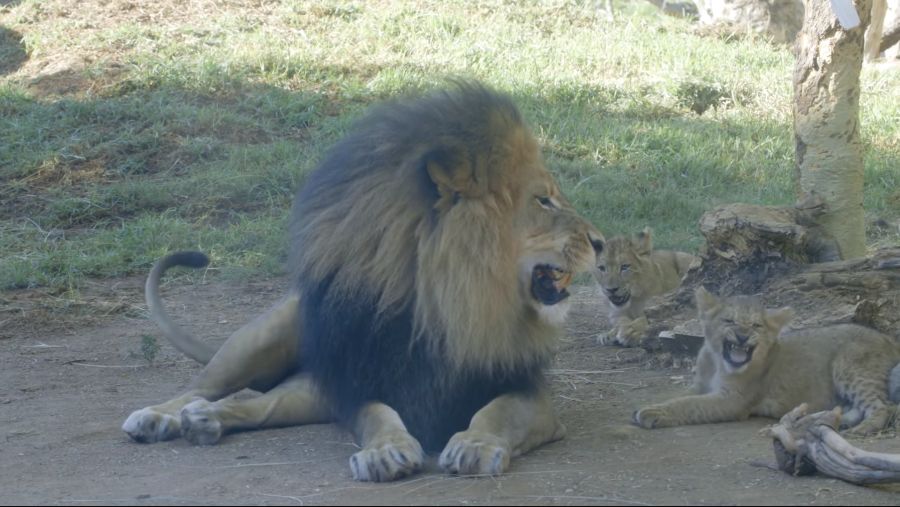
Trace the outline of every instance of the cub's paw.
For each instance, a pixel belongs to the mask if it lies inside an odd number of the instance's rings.
[[[640,318],[628,321],[622,322],[615,340],[615,344],[625,347],[640,347],[649,329],[649,323],[646,317],[640,317]]]
[[[365,448],[352,456],[350,460],[350,466],[353,479],[359,481],[383,482],[396,480],[413,474],[421,470],[424,463],[424,452],[418,441],[404,430],[377,437]]]
[[[615,344],[616,336],[616,329],[606,332],[598,334],[595,338],[597,344],[602,345],[611,345]]]
[[[464,431],[456,434],[452,437],[441,454],[439,460],[439,465],[449,473],[464,475],[498,475],[504,472],[509,466],[511,451],[509,443],[505,440],[492,434],[475,431]]]
[[[148,407],[133,412],[126,420],[123,424],[122,429],[125,432],[135,441],[139,443],[154,443],[173,439],[179,437],[181,433],[180,421],[177,417],[157,411]]]
[[[642,343],[643,338],[643,334],[632,335],[626,334],[615,337],[612,344],[627,348],[631,348],[640,347]]]
[[[605,333],[599,334],[596,338],[597,343],[601,345],[612,345],[630,348],[641,346],[643,340],[647,329],[642,327],[638,329],[631,328],[630,324],[625,326],[619,326]]]
[[[654,406],[652,405],[635,411],[632,416],[632,422],[641,427],[648,429],[653,429],[667,427],[676,425],[671,416],[666,409],[660,406]]]
[[[222,425],[215,413],[214,404],[204,399],[198,398],[184,406],[181,412],[181,435],[187,440],[195,445],[212,445],[218,443],[224,433]]]

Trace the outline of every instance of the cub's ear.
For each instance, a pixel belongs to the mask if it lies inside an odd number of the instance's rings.
[[[487,182],[480,182],[474,166],[475,161],[470,159],[468,152],[464,147],[456,145],[448,145],[431,150],[424,155],[422,164],[431,183],[437,191],[437,202],[435,206],[439,208],[452,207],[460,198],[475,197],[482,195]]]
[[[638,253],[642,255],[651,255],[653,247],[652,242],[652,231],[650,227],[646,227],[636,235],[636,245]]]
[[[702,286],[699,286],[695,291],[695,296],[699,317],[702,319],[715,312],[719,309],[721,305],[720,301],[716,296],[709,292]]]
[[[794,318],[795,312],[792,308],[788,307],[766,310],[765,317],[766,324],[775,332],[779,332],[784,326]]]

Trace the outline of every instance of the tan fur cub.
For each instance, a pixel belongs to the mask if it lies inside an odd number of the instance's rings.
[[[778,418],[801,403],[809,403],[810,413],[843,405],[848,416],[844,421],[852,433],[867,434],[883,430],[891,419],[896,407],[889,398],[888,381],[900,361],[900,347],[893,338],[868,328],[847,324],[780,333],[783,327],[794,315],[790,308],[767,310],[757,297],[740,296],[720,299],[700,287],[696,293],[697,305],[706,340],[698,356],[694,382],[694,394],[643,408],[634,413],[634,422],[642,427],[651,428],[742,420],[752,415]]]
[[[682,252],[663,250],[653,250],[650,228],[645,228],[642,232],[632,236],[622,236],[611,238],[599,256],[594,275],[609,303],[609,317],[614,329],[599,337],[600,344],[615,344],[628,347],[639,346],[649,326],[644,311],[647,301],[652,297],[664,294],[678,287],[689,268],[700,261],[698,257]]]

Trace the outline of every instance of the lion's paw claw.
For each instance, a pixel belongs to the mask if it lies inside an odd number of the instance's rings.
[[[383,482],[396,480],[414,474],[422,469],[424,462],[424,453],[418,441],[407,432],[398,432],[377,439],[351,457],[350,462],[351,472],[354,480],[360,481]]]
[[[135,441],[139,443],[154,443],[173,439],[179,437],[181,433],[180,421],[177,417],[156,411],[151,408],[143,408],[132,413],[123,424],[122,429],[127,434]]]
[[[212,445],[217,443],[221,438],[223,434],[223,430],[221,422],[217,419],[212,403],[204,399],[197,399],[184,406],[181,412],[181,434],[187,440],[196,445]]]
[[[504,439],[490,434],[477,432],[465,431],[456,434],[448,443],[439,458],[439,464],[446,472],[462,475],[498,475],[504,472],[508,467],[511,455],[509,444]]]
[[[632,420],[635,425],[648,429],[653,429],[671,426],[674,424],[669,419],[669,414],[665,409],[654,406],[651,406],[635,411],[632,416]]]

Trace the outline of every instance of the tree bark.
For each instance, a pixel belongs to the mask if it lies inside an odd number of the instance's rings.
[[[826,210],[818,219],[824,229],[837,241],[842,259],[865,256],[865,225],[863,205],[863,153],[859,132],[860,73],[863,59],[864,35],[871,11],[872,0],[854,0],[862,23],[852,30],[844,30],[838,22],[828,0],[808,0],[803,27],[797,39],[797,59],[794,71],[794,101],[793,105],[796,165],[795,178],[798,195],[816,195],[824,201]]]
[[[867,61],[875,60],[880,55],[881,51],[880,47],[884,29],[885,17],[887,13],[887,0],[872,0],[872,5],[870,23],[865,35],[865,57]]]

